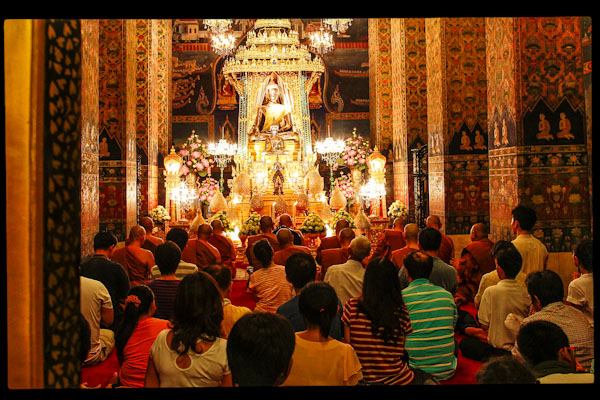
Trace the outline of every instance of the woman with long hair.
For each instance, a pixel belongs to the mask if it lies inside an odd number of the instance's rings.
[[[120,385],[128,387],[143,387],[150,349],[159,332],[169,327],[169,321],[152,317],[156,309],[153,291],[147,285],[139,285],[130,289],[128,295],[123,301],[121,305],[123,309],[121,318],[115,334],[115,347],[121,368],[119,376]]]
[[[423,377],[423,372],[414,370],[409,367],[405,346],[406,336],[412,332],[408,311],[404,303],[396,268],[394,264],[387,258],[378,257],[371,260],[366,268],[361,296],[349,299],[345,305],[342,320],[345,326],[345,342],[351,344],[355,350],[362,366],[362,371],[365,381],[370,384],[399,385],[422,383],[427,383],[427,376]]]
[[[158,336],[151,349],[144,387],[200,387],[231,386],[231,378],[226,351],[227,341],[220,337],[223,317],[222,298],[215,281],[211,276],[203,272],[198,272],[186,276],[182,279],[177,291],[171,329],[164,330]]]
[[[299,310],[306,323],[306,330],[296,332],[296,343],[292,359],[292,365],[289,375],[281,386],[346,386],[357,385],[362,379],[361,365],[355,351],[351,345],[339,341],[330,337],[329,334],[333,320],[337,315],[339,301],[334,289],[328,284],[323,282],[313,282],[304,287],[299,296]]]

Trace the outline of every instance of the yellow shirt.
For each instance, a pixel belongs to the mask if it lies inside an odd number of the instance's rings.
[[[281,386],[332,386],[355,385],[363,378],[361,364],[352,346],[334,339],[323,342],[307,341],[296,334],[296,343],[292,359],[292,367],[289,375]]]
[[[223,302],[223,320],[221,325],[224,336],[226,340],[233,326],[243,315],[248,314],[252,312],[249,308],[242,306],[236,306],[231,303],[229,299],[225,298]]]

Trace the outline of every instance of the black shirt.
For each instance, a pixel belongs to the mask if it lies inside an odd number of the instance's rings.
[[[107,289],[111,297],[114,313],[118,314],[121,309],[119,305],[121,301],[126,298],[129,292],[130,288],[129,278],[123,266],[116,262],[110,260],[106,257],[102,255],[94,255],[82,263],[80,269],[80,275],[92,279],[97,280],[103,283]]]
[[[283,228],[285,228],[290,229],[294,239],[293,242],[294,245],[300,245],[300,246],[304,245],[301,236],[296,231],[286,227],[286,226],[281,225],[283,226],[279,226],[276,230],[272,231],[274,232],[272,233],[276,235],[279,230]]]

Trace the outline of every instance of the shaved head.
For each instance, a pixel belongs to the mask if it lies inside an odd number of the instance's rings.
[[[406,242],[417,243],[418,241],[419,228],[417,224],[413,223],[410,223],[405,225],[404,230],[404,237]]]
[[[488,236],[487,228],[485,224],[483,223],[477,223],[472,226],[470,234],[472,242],[473,241],[480,240]]]
[[[214,233],[220,233],[224,231],[224,227],[222,221],[219,219],[214,219],[210,224]]]
[[[354,230],[350,228],[345,228],[340,231],[338,237],[341,245],[348,245],[356,236]]]
[[[152,230],[154,226],[153,220],[149,217],[146,216],[141,218],[139,224],[141,225],[140,226],[144,227],[147,232],[152,232]]]
[[[146,235],[146,231],[144,227],[139,225],[135,225],[137,226],[133,226],[130,230],[129,237],[130,241],[134,241],[142,239]]]
[[[393,228],[398,230],[402,230],[406,224],[407,222],[406,218],[401,216],[395,219],[393,223]]]
[[[197,235],[198,233],[198,238],[205,240],[206,240],[210,237],[213,232],[213,228],[210,224],[204,223],[205,224],[201,224],[198,228]]]
[[[432,227],[439,230],[441,227],[441,221],[438,215],[431,215],[427,217],[426,222],[426,226],[428,227]]]
[[[267,215],[263,215],[260,219],[259,226],[261,231],[264,233],[272,231],[274,226],[273,221],[271,217]]]
[[[339,234],[339,233],[342,229],[350,227],[350,222],[345,219],[341,219],[336,222],[335,229],[336,235]]]
[[[277,233],[277,239],[281,247],[283,247],[289,244],[293,243],[294,238],[291,231],[290,230],[286,228],[281,228]]]
[[[281,226],[292,227],[293,222],[292,221],[291,215],[283,213],[279,218],[279,225]]]

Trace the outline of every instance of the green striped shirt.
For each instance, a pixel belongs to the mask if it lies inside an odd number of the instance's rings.
[[[454,330],[457,319],[457,309],[452,296],[449,292],[441,287],[434,285],[427,279],[417,279],[412,282],[402,291],[405,304],[408,310],[413,331],[406,339],[405,347],[409,356],[409,365],[414,368],[418,368],[431,374],[439,380],[444,380],[453,376],[456,368],[457,360],[455,354]]]

